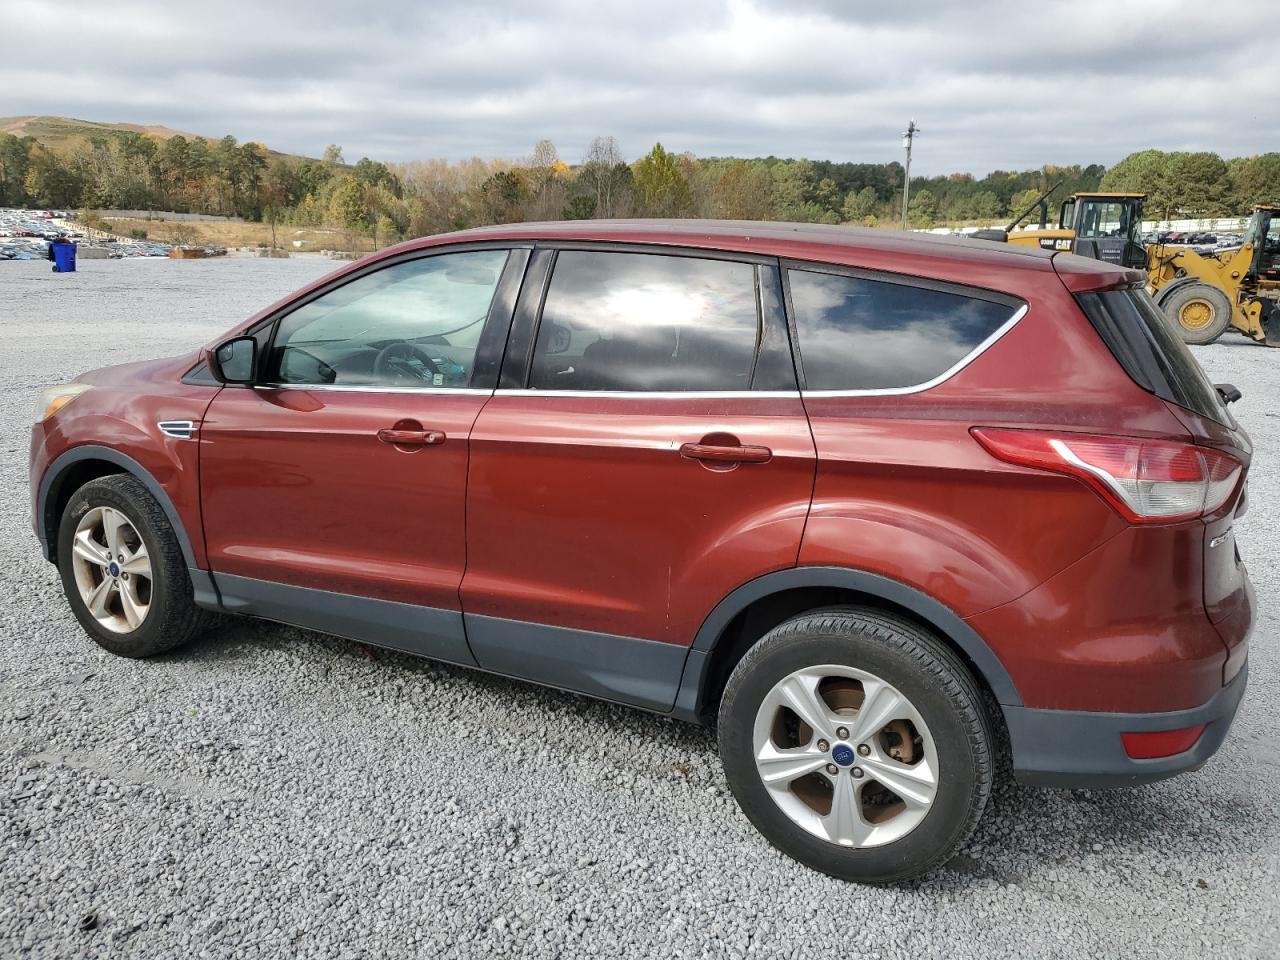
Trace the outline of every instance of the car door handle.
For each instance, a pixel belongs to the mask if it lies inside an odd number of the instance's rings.
[[[441,431],[385,428],[378,431],[377,436],[380,441],[397,446],[431,446],[443,444],[447,436]]]
[[[772,452],[770,448],[758,445],[725,445],[702,443],[685,443],[680,448],[681,456],[690,459],[705,461],[732,463],[766,463],[772,458]]]

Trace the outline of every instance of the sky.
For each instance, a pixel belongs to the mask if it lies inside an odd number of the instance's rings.
[[[1237,0],[1230,4],[1177,0],[671,0],[452,0],[368,0],[211,0],[199,2],[0,0],[0,47],[8,64],[0,77],[0,116],[44,114],[167,126],[211,137],[227,134],[314,157],[336,142],[348,161],[530,156],[536,141],[550,138],[568,163],[580,162],[593,136],[614,135],[629,160],[661,141],[670,151],[709,155],[804,157],[859,162],[902,160],[901,133],[913,117],[921,130],[913,155],[913,173],[928,175],[1098,162],[1109,165],[1139,148],[1210,150],[1227,157],[1280,150],[1280,46],[1274,28],[1275,0]]]

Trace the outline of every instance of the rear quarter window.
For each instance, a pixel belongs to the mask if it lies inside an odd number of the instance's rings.
[[[1124,369],[1137,384],[1160,398],[1232,428],[1235,424],[1216,390],[1188,348],[1147,292],[1139,288],[1123,289],[1077,295],[1077,301],[1095,329]]]
[[[920,284],[791,267],[788,271],[788,283],[805,388],[822,391],[876,391],[917,389],[932,384],[964,364],[1005,327],[1024,305],[1019,300],[983,291],[970,291],[924,283]]]

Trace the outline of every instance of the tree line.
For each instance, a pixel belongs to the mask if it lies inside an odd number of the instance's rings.
[[[537,143],[531,156],[515,162],[478,159],[387,164],[367,158],[348,164],[336,144],[317,159],[274,154],[258,143],[174,136],[166,140],[129,131],[112,131],[53,149],[31,138],[0,134],[0,206],[143,209],[239,216],[248,220],[309,226],[328,225],[371,235],[377,245],[404,238],[499,222],[639,216],[775,220],[872,226],[898,223],[904,169],[898,162],[875,164],[777,158],[698,157],[668,151],[659,143],[637,161],[627,162],[614,137],[597,137],[576,166],[564,161],[550,140]],[[1254,203],[1280,198],[1280,153],[1226,160],[1209,153],[1168,153],[1150,150],[1130,155],[1108,171],[1103,165],[1045,166],[1037,170],[994,171],[979,179],[967,173],[912,178],[909,220],[911,227],[1010,218],[1031,205],[1042,191],[1062,180],[1060,196],[1097,189],[1147,191],[1151,216],[1244,214]]]

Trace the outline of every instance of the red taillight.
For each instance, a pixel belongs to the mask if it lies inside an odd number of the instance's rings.
[[[1121,733],[1121,738],[1126,754],[1132,759],[1151,759],[1172,756],[1189,750],[1199,739],[1205,728],[1205,723],[1192,727],[1166,731]]]
[[[1171,441],[1101,435],[1044,432],[1031,430],[975,427],[970,432],[991,454],[1004,461],[1077,477],[1090,485],[1132,523],[1166,522],[1186,519],[1213,512],[1227,502],[1238,482],[1244,466],[1237,460],[1217,450]]]

